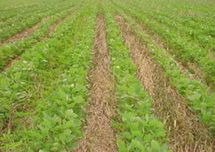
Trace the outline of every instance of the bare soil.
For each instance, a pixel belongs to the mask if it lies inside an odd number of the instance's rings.
[[[168,137],[169,141],[169,145],[172,150],[176,152],[210,152],[214,151],[213,146],[214,142],[208,130],[199,120],[195,113],[190,110],[185,101],[170,84],[168,79],[165,75],[161,67],[150,55],[148,50],[145,45],[141,44],[133,33],[131,29],[121,16],[117,16],[116,21],[119,25],[121,29],[122,35],[131,52],[131,54],[134,63],[137,67],[137,75],[139,79],[144,87],[146,91],[148,91],[153,100],[153,110],[156,115],[162,120],[166,127]]]
[[[114,89],[113,76],[111,75],[110,62],[106,41],[105,22],[103,16],[98,16],[97,21],[96,31],[96,35],[94,43],[93,54],[93,62],[94,66],[91,70],[89,74],[90,87],[89,104],[87,109],[86,124],[84,128],[84,137],[79,143],[78,148],[73,151],[78,152],[115,152],[117,151],[115,135],[111,125],[112,124],[111,120],[115,115],[115,100]]]

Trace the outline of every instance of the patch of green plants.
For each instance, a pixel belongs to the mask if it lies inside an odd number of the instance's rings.
[[[13,17],[8,19],[1,24],[0,25],[0,41],[3,41],[16,34],[17,33],[22,31],[33,26],[41,21],[41,19],[43,19],[48,16],[61,12],[63,10],[69,9],[75,3],[79,3],[75,0],[71,1],[67,1],[61,2],[58,1],[58,5],[55,3],[50,2],[50,3],[42,1],[38,4],[36,8],[31,11],[21,14],[17,13],[17,15]],[[9,12],[14,10],[8,10]],[[6,10],[5,15],[7,12]]]
[[[212,87],[215,83],[215,61],[211,58],[209,54],[212,51],[208,51],[200,47],[199,46],[199,45],[192,42],[188,39],[184,37],[181,37],[177,29],[168,28],[164,25],[158,22],[153,20],[142,12],[140,9],[138,10],[123,4],[115,3],[115,2],[113,3],[117,5],[117,7],[123,9],[127,14],[127,15],[131,16],[136,19],[138,23],[142,23],[149,29],[156,33],[164,40],[168,47],[169,47],[174,51],[170,52],[179,60],[182,61],[185,65],[191,63],[197,64],[201,70],[205,73],[206,77],[207,78],[205,78],[208,84],[212,84]],[[211,33],[213,33],[212,30]]]
[[[108,43],[111,59],[113,74],[116,79],[116,92],[117,98],[119,119],[118,117],[114,120],[113,124],[116,129],[117,146],[120,152],[130,151],[133,152],[144,152],[142,151],[150,152],[154,152],[159,151],[164,152],[168,151],[167,141],[164,126],[152,113],[152,100],[146,93],[135,75],[136,75],[136,69],[131,59],[128,49],[124,44],[122,38],[120,34],[119,28],[115,22],[113,16],[106,12],[107,29],[107,33]]]
[[[0,148],[1,150],[32,151],[67,151],[74,147],[76,141],[81,137],[81,125],[83,120],[85,103],[87,95],[87,81],[86,79],[90,64],[92,43],[93,39],[96,14],[96,10],[94,6],[86,4],[85,9],[77,13],[77,15],[66,22],[58,29],[51,39],[37,45],[28,52],[23,55],[23,59],[3,74],[1,75],[0,82],[0,94],[2,94],[0,101],[2,106],[1,109],[1,124],[5,124],[5,120],[12,118],[13,120],[13,128],[9,128],[4,132],[0,138],[1,143]],[[87,13],[92,15],[87,17]]]
[[[67,16],[68,15],[75,15],[78,9],[82,10],[81,9],[81,8],[77,3],[76,7],[75,7],[70,10],[66,10],[56,14],[52,16],[51,17],[48,21],[42,23],[42,24],[37,31],[36,31],[30,36],[23,40],[15,42],[16,43],[10,43],[5,45],[0,48],[0,69],[3,69],[6,65],[11,60],[16,56],[20,56],[23,52],[27,51],[31,48],[38,43],[40,43],[45,38],[50,36],[48,32],[49,32],[49,27],[51,26],[60,19],[61,19]],[[72,11],[75,13],[71,14],[71,12]]]
[[[170,80],[171,83],[183,97],[185,97],[187,104],[191,106],[193,110],[195,110],[199,115],[201,121],[208,125],[213,134],[215,133],[215,108],[214,104],[215,94],[209,92],[207,86],[204,85],[200,82],[196,80],[192,80],[190,79],[185,75],[180,72],[179,68],[173,58],[167,54],[165,49],[161,48],[154,42],[152,37],[142,30],[141,26],[133,19],[125,14],[126,13],[120,12],[129,24],[135,34],[141,41],[143,45],[147,46],[147,47],[150,52],[152,56],[163,68],[166,75]]]

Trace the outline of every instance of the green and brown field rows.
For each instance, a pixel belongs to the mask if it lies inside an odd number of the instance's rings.
[[[0,0],[0,152],[215,152],[215,0],[210,0]]]

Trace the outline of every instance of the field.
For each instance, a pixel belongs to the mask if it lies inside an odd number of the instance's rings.
[[[118,152],[215,152],[215,4],[214,0],[0,0],[0,152]]]

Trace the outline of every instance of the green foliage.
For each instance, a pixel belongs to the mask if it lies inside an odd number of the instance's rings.
[[[107,32],[108,44],[110,53],[112,60],[113,73],[117,80],[116,89],[117,94],[118,98],[117,100],[119,106],[118,113],[121,119],[113,121],[114,126],[117,130],[117,144],[120,152],[130,151],[135,152],[149,152],[168,151],[168,147],[166,143],[166,136],[163,124],[152,114],[151,100],[145,92],[136,77],[135,74],[136,69],[133,64],[130,57],[128,49],[124,45],[118,28],[111,15],[106,11],[107,28]]]
[[[70,9],[66,9],[66,10],[58,12],[57,10],[53,10],[53,11],[57,11],[50,17],[50,19],[46,21],[41,24],[38,30],[37,30],[31,35],[25,39],[4,45],[0,48],[0,69],[3,69],[9,61],[15,57],[15,56],[20,55],[24,52],[31,48],[38,43],[39,43],[45,39],[49,33],[49,27],[54,24],[55,24],[55,22],[61,18],[63,18],[70,13],[71,13],[71,11]],[[80,7],[77,3],[76,8],[72,8],[73,11],[76,11],[72,14],[74,15],[77,13],[76,9],[80,8]]]
[[[207,8],[204,5],[210,5],[210,3],[207,3],[202,6],[202,4],[197,3],[193,7],[193,3],[184,3],[179,1],[170,3],[168,7],[165,4],[165,0],[157,10],[157,3],[154,1],[146,3],[146,1],[142,1],[138,2],[134,1],[129,5],[133,6],[131,7],[123,2],[119,3],[119,1],[113,3],[119,8],[125,11],[127,15],[134,17],[139,23],[143,23],[146,28],[150,31],[159,35],[169,48],[171,48],[170,52],[176,59],[181,61],[184,65],[188,65],[189,63],[193,63],[198,65],[200,70],[204,71],[206,82],[212,86],[215,86],[215,68],[214,51],[213,53],[215,40],[213,36],[214,22],[213,15],[214,7],[209,6],[207,11],[203,10],[194,10],[199,8],[203,9]],[[181,4],[177,8],[173,7],[177,4]],[[191,7],[187,10],[187,8],[182,8],[185,6]],[[187,13],[191,15],[183,15]],[[146,5],[139,5],[143,3]],[[210,10],[213,12],[208,11]],[[156,8],[156,10],[153,9]]]
[[[152,36],[142,29],[142,27],[133,19],[123,12],[121,10],[121,12],[129,24],[132,28],[135,34],[141,41],[145,46],[147,46],[150,51],[151,54],[158,63],[162,66],[167,77],[170,78],[170,81],[175,88],[176,86],[176,88],[181,95],[185,97],[187,104],[193,108],[199,115],[200,119],[209,127],[213,135],[215,132],[214,128],[215,124],[215,110],[214,100],[215,94],[214,92],[210,92],[208,91],[208,87],[196,80],[193,80],[189,79],[187,75],[181,73],[174,59],[174,58],[169,55],[168,54],[165,49],[160,47],[153,39]]]
[[[39,43],[27,52],[22,55],[22,60],[17,62],[16,64],[1,75],[0,80],[0,94],[1,111],[4,115],[0,120],[4,126],[9,118],[12,118],[13,128],[8,128],[3,134],[0,139],[1,141],[0,149],[6,151],[45,151],[66,151],[75,147],[75,143],[81,136],[81,126],[83,119],[86,99],[87,97],[87,81],[86,79],[90,64],[92,43],[94,34],[95,11],[96,11],[95,7],[91,5],[86,5],[85,9],[77,11],[77,15],[70,18],[59,27],[53,37],[46,41]],[[87,16],[85,16],[91,12],[91,16]],[[63,32],[65,37],[60,36]],[[83,24],[83,19],[87,25]]]
[[[215,106],[214,102],[215,96],[214,91],[209,92],[206,85],[196,80],[190,80],[187,75],[181,73],[174,59],[176,59],[184,64],[195,63],[206,74],[206,81],[210,84],[215,84],[214,36],[214,3],[198,1],[192,2],[176,0],[177,1],[161,0],[158,5],[157,0],[119,0],[105,1],[51,0],[7,0],[0,0],[0,41],[4,41],[13,35],[31,27],[46,17],[49,16],[32,35],[22,40],[5,45],[0,47],[0,69],[6,66],[8,62],[17,55],[21,57],[15,64],[0,74],[0,151],[33,152],[62,152],[71,151],[82,136],[82,128],[85,115],[85,107],[88,94],[88,88],[87,76],[91,62],[91,52],[94,36],[96,15],[100,13],[105,15],[108,48],[110,52],[113,74],[116,79],[116,93],[118,104],[117,111],[118,115],[113,121],[113,126],[116,131],[117,144],[119,152],[169,152],[168,141],[164,125],[153,113],[152,100],[145,91],[136,76],[136,68],[132,62],[128,49],[123,42],[119,29],[111,13],[119,12],[126,20],[139,40],[149,49],[152,56],[162,67],[170,82],[185,99],[187,103],[198,115],[201,121],[208,125],[212,132],[215,133]],[[73,12],[56,30],[52,35],[47,37],[49,33],[49,27],[66,16]],[[165,47],[160,47],[152,38],[152,34],[157,34],[172,51],[168,54]],[[146,32],[140,27],[143,22]]]
[[[18,7],[10,7],[15,5],[13,3],[8,9],[2,8],[1,15],[0,17],[2,22],[1,21],[0,28],[0,42],[7,39],[15,34],[33,26],[34,25],[39,22],[45,17],[54,15],[58,13],[61,13],[68,9],[78,1],[75,0],[71,1],[67,0],[63,1],[55,1],[55,3],[52,2],[54,1],[46,1],[40,0],[35,3],[31,1],[25,3]],[[4,2],[7,3],[7,1]]]

